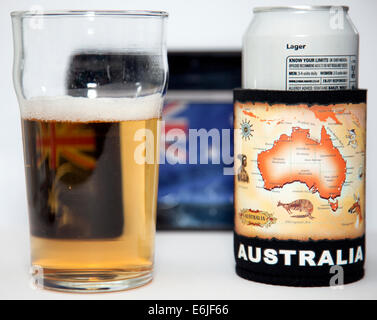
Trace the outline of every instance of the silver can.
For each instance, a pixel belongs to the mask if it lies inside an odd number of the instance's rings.
[[[325,6],[297,6],[295,7],[259,7],[254,9],[254,17],[249,26],[243,39],[243,88],[254,89],[287,90],[300,91],[356,89],[358,85],[358,59],[359,35],[348,14],[348,7],[344,6],[339,7]]]

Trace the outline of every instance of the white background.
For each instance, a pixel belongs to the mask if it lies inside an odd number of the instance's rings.
[[[154,284],[139,290],[137,294],[133,296],[128,293],[124,296],[112,295],[111,297],[146,298],[242,298],[241,294],[252,288],[261,293],[259,297],[268,298],[268,291],[275,292],[270,297],[323,298],[377,297],[377,273],[376,250],[373,244],[377,230],[377,216],[374,209],[377,205],[377,126],[375,122],[377,115],[377,43],[376,39],[377,25],[377,1],[372,0],[334,1],[308,1],[198,0],[129,0],[61,0],[28,1],[24,0],[1,0],[0,5],[0,38],[1,42],[0,59],[0,153],[0,260],[0,288],[0,298],[21,297],[33,297],[31,289],[23,285],[21,281],[28,281],[26,276],[28,261],[28,231],[20,123],[17,103],[12,84],[12,67],[13,51],[10,12],[14,10],[27,10],[37,6],[46,9],[130,9],[163,10],[168,11],[170,15],[168,22],[168,49],[190,50],[203,49],[215,50],[222,49],[240,49],[242,36],[252,17],[252,8],[256,6],[321,4],[342,5],[350,6],[350,15],[360,34],[359,88],[368,88],[367,194],[367,229],[368,253],[367,278],[356,285],[346,286],[347,290],[337,294],[319,289],[274,289],[270,286],[252,284],[236,277],[233,272],[232,238],[228,233],[162,233],[158,235],[156,259],[157,269]],[[199,254],[189,256],[182,254],[177,255],[186,266],[173,282],[167,275],[171,270],[167,260],[172,250],[179,251],[178,243],[191,253],[196,249]],[[62,298],[61,294],[50,294],[41,293],[35,297],[46,298]],[[174,286],[186,278],[190,280],[190,287],[184,292],[185,285]],[[203,271],[200,282],[190,278],[190,273],[195,274]],[[209,259],[208,266],[214,264],[216,273],[207,268],[205,259]],[[227,289],[219,290],[224,286],[215,285],[220,281],[227,283]],[[220,249],[216,250],[215,240],[220,242]],[[178,268],[177,261],[172,261],[174,266]],[[198,247],[194,243],[203,243]],[[355,293],[361,290],[363,294]],[[243,298],[256,298],[252,296]],[[224,262],[224,266],[218,265]]]

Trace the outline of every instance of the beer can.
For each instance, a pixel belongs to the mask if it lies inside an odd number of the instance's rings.
[[[327,6],[295,6],[293,7],[258,7],[254,9],[254,16],[243,38],[243,87],[250,89],[288,90],[299,91],[334,90],[356,89],[358,85],[358,59],[359,35],[348,14],[348,7],[344,6],[337,7]]]
[[[329,286],[346,284],[359,280],[364,276],[365,246],[365,216],[366,104],[366,90],[357,89],[358,35],[348,16],[346,7],[320,7],[265,8],[254,9],[255,16],[244,38],[243,59],[243,89],[234,89],[234,142],[235,176],[234,205],[235,209],[234,230],[234,248],[237,274],[246,279],[270,284],[294,286]]]

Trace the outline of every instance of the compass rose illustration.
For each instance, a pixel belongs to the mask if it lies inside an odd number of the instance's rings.
[[[243,119],[240,124],[241,130],[241,134],[242,138],[246,140],[250,140],[250,139],[253,135],[254,129],[252,129],[253,125],[254,124],[251,124],[249,120]]]

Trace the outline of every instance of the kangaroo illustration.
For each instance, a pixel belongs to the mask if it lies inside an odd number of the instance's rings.
[[[346,135],[346,138],[349,139],[348,144],[346,145],[350,145],[353,148],[357,148],[358,144],[356,138],[356,133],[355,129],[350,129],[352,130],[348,130],[349,134],[350,135]]]
[[[241,166],[239,167],[237,176],[238,180],[239,181],[248,183],[249,181],[249,177],[245,168],[246,168],[247,164],[247,156],[243,154],[239,154],[238,157],[241,161]]]
[[[362,217],[360,202],[360,196],[356,197],[356,195],[354,195],[355,202],[354,203],[349,209],[348,212],[351,214],[356,213],[359,219],[359,221],[362,221],[363,218]]]
[[[312,215],[313,209],[313,205],[309,200],[305,199],[299,199],[287,204],[286,204],[279,201],[277,205],[278,207],[281,206],[288,212],[291,217],[298,218],[303,218],[307,217],[311,219],[315,219]],[[306,212],[306,214],[302,215],[298,215],[292,212],[291,210],[295,211]]]

